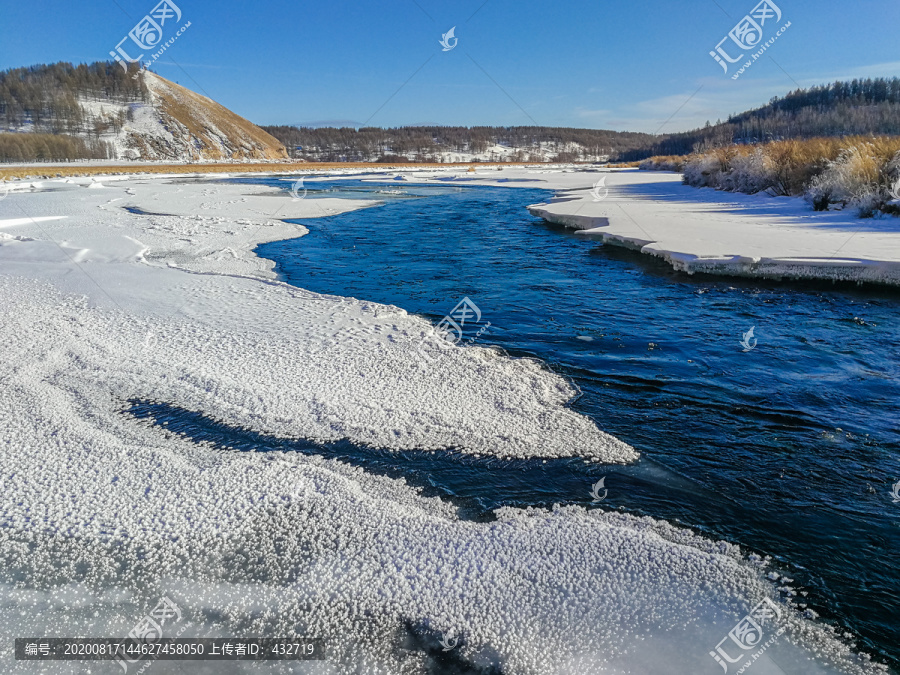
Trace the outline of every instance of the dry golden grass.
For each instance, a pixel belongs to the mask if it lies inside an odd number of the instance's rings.
[[[238,139],[250,139],[241,146],[235,148],[232,157],[240,159],[288,159],[287,151],[279,141],[255,125],[212,100],[149,72],[144,76],[153,95],[157,97],[161,113],[175,120],[187,130],[188,136],[181,139],[187,143],[198,142],[201,146],[202,157],[209,159],[228,159],[210,136],[210,126],[215,127],[234,143]],[[170,124],[170,132],[183,134],[182,130]]]
[[[848,170],[858,177],[860,182],[876,185],[886,182],[887,166],[900,150],[900,137],[875,137],[853,136],[841,138],[818,138],[803,140],[776,141],[760,146],[771,162],[784,194],[795,195],[802,194],[809,186],[812,180],[840,158],[848,164]],[[756,147],[748,146],[746,153],[754,151]]]
[[[650,158],[651,167],[667,164],[684,166],[687,162],[704,161],[719,176],[726,176],[734,167],[736,158],[748,156],[759,151],[772,173],[773,188],[776,193],[791,195],[803,194],[815,179],[840,160],[845,170],[858,184],[887,185],[892,179],[892,163],[900,152],[900,137],[890,136],[871,137],[861,136],[850,136],[841,138],[817,138],[798,140],[773,141],[765,144],[724,146],[699,154],[680,156],[663,156]],[[713,186],[721,186],[714,175]]]
[[[633,162],[626,165],[629,166],[644,166],[649,169],[662,170],[681,171],[687,158],[686,156],[670,155],[658,155],[639,162]]]

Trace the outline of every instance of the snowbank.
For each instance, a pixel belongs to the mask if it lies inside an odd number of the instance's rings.
[[[466,451],[518,457],[576,455],[609,462],[634,460],[636,452],[565,407],[573,387],[531,360],[513,360],[487,349],[453,348],[424,363],[411,354],[429,324],[394,307],[303,291],[274,280],[269,265],[252,254],[254,243],[303,234],[303,229],[275,218],[320,216],[321,205],[263,188],[134,180],[89,191],[72,183],[35,194],[15,194],[0,203],[0,220],[21,238],[0,241],[0,380],[0,461],[4,466],[0,506],[0,669],[10,673],[34,672],[28,663],[12,661],[12,637],[30,635],[124,635],[165,595],[195,624],[182,636],[303,635],[328,638],[332,656],[308,672],[421,673],[438,657],[518,673],[720,672],[709,653],[756,604],[768,597],[780,606],[785,635],[752,666],[755,675],[877,672],[822,626],[802,618],[763,576],[763,562],[743,559],[732,545],[707,540],[651,519],[572,506],[548,511],[503,509],[494,523],[465,522],[447,502],[424,498],[403,481],[374,476],[336,461],[292,453],[239,453],[190,442],[120,412],[129,397],[159,400],[263,433],[422,449],[457,446]],[[190,672],[222,672],[219,663],[198,663]],[[459,645],[444,655],[439,638],[453,635]],[[73,672],[72,666],[56,661],[45,672]],[[30,218],[67,218],[10,224],[24,212]],[[296,672],[291,665],[272,664],[266,672]],[[180,215],[140,215],[125,207]],[[229,672],[259,672],[250,665]],[[171,672],[162,662],[152,672]]]
[[[395,449],[460,447],[465,452],[548,457],[582,455],[604,461],[625,462],[637,458],[635,450],[598,430],[593,422],[565,407],[577,390],[533,360],[506,360],[492,350],[453,348],[437,361],[419,358],[417,351],[432,325],[401,310],[350,299],[326,298],[275,281],[271,263],[252,254],[259,242],[303,235],[305,228],[278,220],[290,217],[319,217],[373,204],[370,200],[294,199],[276,188],[236,185],[182,185],[139,180],[106,186],[98,199],[67,183],[68,191],[30,195],[44,214],[72,213],[66,220],[3,228],[3,232],[35,238],[34,245],[11,247],[4,258],[7,271],[33,275],[40,260],[42,277],[70,277],[73,258],[87,274],[80,281],[127,316],[133,304],[156,315],[150,324],[106,335],[112,343],[138,345],[152,327],[159,337],[159,354],[143,353],[141,367],[148,382],[126,381],[127,364],[110,364],[109,374],[93,373],[94,378],[122,379],[121,396],[138,389],[190,409],[204,409],[214,416],[280,436],[334,440],[340,438]],[[208,396],[209,370],[228,379],[228,396]],[[205,363],[193,353],[202,341],[229,346],[229,350],[211,349]],[[222,324],[230,321],[241,327],[239,341]],[[205,278],[163,272],[174,269],[202,273]],[[199,326],[206,326],[214,333],[198,335]],[[427,343],[426,351],[442,350]],[[44,243],[51,237],[61,245]]]
[[[601,237],[605,243],[623,246],[662,258],[676,269],[685,272],[782,279],[822,279],[900,285],[900,220],[891,218],[861,220],[849,212],[810,212],[807,204],[798,198],[735,194],[682,186],[679,176],[634,170],[607,174],[608,197],[598,200],[591,188],[593,176],[581,175],[581,188],[568,189],[549,202],[528,207],[533,215]]]

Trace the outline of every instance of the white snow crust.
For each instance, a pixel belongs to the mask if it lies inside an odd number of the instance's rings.
[[[325,662],[296,665],[191,663],[193,672],[423,673],[431,659],[417,643],[439,653],[442,634],[460,638],[453,657],[478,667],[499,666],[504,673],[720,673],[709,652],[753,605],[777,594],[764,566],[747,561],[733,545],[710,541],[655,520],[577,507],[498,511],[496,523],[464,521],[451,504],[423,496],[404,481],[375,476],[337,461],[293,453],[240,453],[190,441],[121,413],[130,397],[167,402],[258,433],[325,440],[344,439],[394,449],[458,448],[465,452],[516,458],[577,456],[604,462],[633,462],[638,453],[565,406],[576,389],[539,363],[480,348],[439,349],[428,362],[413,353],[430,324],[399,309],[350,298],[315,294],[281,283],[252,250],[259,242],[300,236],[307,230],[280,218],[310,218],[371,204],[344,200],[297,200],[265,187],[134,178],[110,183],[102,191],[75,182],[46,181],[40,191],[13,193],[0,203],[0,268],[0,612],[0,672],[38,672],[32,664],[12,660],[13,637],[125,635],[163,594],[177,603],[194,624],[183,636],[309,635],[330,639],[331,658]],[[803,618],[784,603],[786,634],[751,667],[755,675],[881,672],[820,624]],[[89,672],[82,663],[44,662],[39,673]],[[182,672],[182,664],[158,662],[153,673]],[[90,673],[122,672],[115,664],[94,663]],[[171,215],[129,214],[125,206]]]
[[[607,172],[608,197],[597,201],[590,187],[602,174],[579,174],[580,185],[573,180],[550,202],[528,207],[533,215],[601,237],[605,243],[626,247],[662,258],[674,268],[691,274],[700,272],[733,276],[798,279],[817,279],[900,285],[900,218],[859,219],[851,212],[815,212],[800,198],[728,193],[679,185],[681,177],[669,173],[629,170]]]

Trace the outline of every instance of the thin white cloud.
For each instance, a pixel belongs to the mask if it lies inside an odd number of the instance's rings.
[[[729,79],[707,78],[698,81],[697,86],[703,87],[689,100],[695,89],[637,102],[627,108],[616,109],[615,114],[616,119],[607,121],[618,129],[654,133],[663,125],[659,133],[673,133],[702,127],[707,121],[714,123],[718,120],[726,120],[729,115],[758,108],[769,102],[772,97],[784,95],[796,88],[794,83],[776,75],[760,79],[746,79],[736,82]],[[891,76],[892,68],[900,69],[899,62],[894,64],[879,64],[858,69],[855,74],[851,72],[799,80],[803,86],[811,86],[841,79],[882,75]],[[671,120],[663,124],[671,116]]]
[[[333,127],[351,127],[358,128],[363,126],[362,122],[350,119],[323,119],[319,120],[315,120],[295,123],[291,126],[305,127],[310,128]]]
[[[579,106],[575,108],[574,113],[578,118],[587,119],[606,116],[612,112],[608,109],[598,109],[594,110],[585,108]]]
[[[191,63],[181,62],[177,63],[169,61],[165,61],[159,60],[152,65],[164,65],[178,67],[203,68],[236,70],[234,69],[245,70],[249,70],[246,68],[236,68],[231,65],[200,63]]]
[[[633,116],[631,120],[632,126],[630,130],[654,133],[669,133],[701,126],[708,120],[714,120],[721,115],[721,107],[716,100],[706,96],[703,90],[694,90],[638,102],[628,111],[621,111],[626,113],[631,112]]]
[[[865,65],[851,68],[846,70],[836,71],[826,75],[805,78],[800,82],[804,87],[833,82],[837,80],[850,80],[858,78],[896,77],[900,77],[900,61],[882,63]]]

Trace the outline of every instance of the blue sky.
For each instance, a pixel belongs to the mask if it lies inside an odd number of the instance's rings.
[[[192,24],[152,67],[157,73],[214,99],[257,124],[307,123],[388,126],[423,124],[571,126],[666,133],[691,128],[761,104],[796,87],[844,78],[900,75],[900,49],[895,35],[900,22],[900,2],[880,0],[774,0],[783,17],[764,26],[764,41],[789,20],[792,26],[736,81],[727,76],[709,54],[758,0],[559,0],[411,0],[300,2],[225,0],[173,0],[182,11],[181,22],[164,26],[166,40],[187,20]],[[0,14],[4,34],[0,48],[0,68],[61,61],[86,62],[109,59],[109,52],[159,0],[91,0],[85,3],[35,0],[25,3],[4,2]],[[454,26],[458,41],[450,51],[442,51],[441,36]],[[725,51],[736,57],[739,50],[729,39]]]

